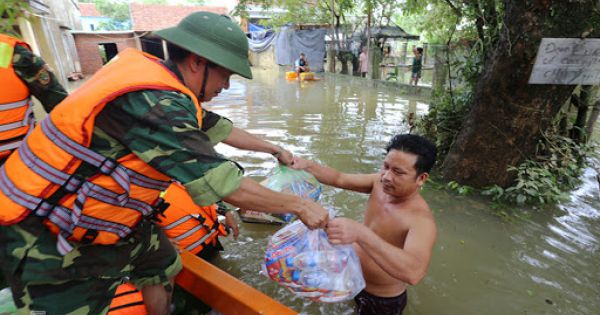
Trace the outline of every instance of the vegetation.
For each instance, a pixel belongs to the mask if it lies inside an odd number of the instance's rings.
[[[8,34],[17,36],[14,27],[17,23],[18,18],[26,18],[29,11],[29,4],[27,1],[15,0],[4,0],[0,2],[0,33]]]

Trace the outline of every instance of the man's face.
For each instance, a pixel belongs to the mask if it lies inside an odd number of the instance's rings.
[[[214,65],[206,69],[209,71],[207,84],[206,85],[204,96],[199,101],[207,102],[218,95],[223,89],[229,89],[229,82],[232,72],[224,68]]]
[[[301,60],[304,60],[305,59],[305,55],[301,54],[300,57]]]
[[[413,193],[422,186],[428,177],[428,173],[423,173],[417,176],[415,166],[418,157],[414,154],[392,149],[388,154],[387,154],[380,172],[383,189],[386,194],[397,197],[406,197]]]

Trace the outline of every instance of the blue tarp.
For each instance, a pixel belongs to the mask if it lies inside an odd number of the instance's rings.
[[[304,53],[311,71],[322,72],[325,55],[325,36],[328,31],[324,29],[308,30],[295,30],[292,28],[282,28],[279,32],[275,33],[272,31],[250,23],[249,26],[250,31],[249,45],[249,49],[254,52],[261,52],[267,49],[273,44],[275,45],[275,60],[278,65],[289,65],[291,71],[295,60],[299,58],[300,53]]]
[[[255,32],[265,31],[265,28],[259,25],[253,24],[254,23],[249,23],[248,26],[248,30],[250,33]]]
[[[263,31],[258,31],[250,33],[251,37],[248,40],[249,45],[249,49],[254,52],[261,52],[265,50],[270,47],[273,43],[276,35],[272,30],[267,30]]]
[[[315,71],[319,72],[323,71],[324,58],[326,54],[325,45],[325,41],[326,29],[304,30],[295,30],[291,28],[283,28],[277,34],[275,41],[275,54],[276,62],[281,65],[289,65],[290,67],[294,64],[295,60],[299,58],[300,53],[304,53],[311,71]]]

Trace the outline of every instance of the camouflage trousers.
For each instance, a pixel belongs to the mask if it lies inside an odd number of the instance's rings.
[[[159,284],[169,287],[168,279],[174,277],[181,269],[181,262],[177,253],[169,241],[159,228],[150,222],[142,221],[130,237],[113,245],[96,245],[72,244],[75,249],[63,257],[56,249],[56,237],[43,224],[41,218],[30,216],[22,222],[9,226],[0,226],[0,260],[5,279],[11,287],[19,314],[105,314],[118,285],[126,278],[138,287]]]

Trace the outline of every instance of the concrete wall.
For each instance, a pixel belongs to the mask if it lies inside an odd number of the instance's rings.
[[[253,67],[261,68],[266,69],[275,69],[279,67],[276,63],[275,60],[274,45],[271,45],[268,49],[262,52],[258,53],[249,51],[249,60]]]
[[[74,34],[76,48],[80,59],[82,71],[85,76],[88,76],[93,74],[103,66],[101,53],[98,44],[109,43],[115,43],[117,46],[118,53],[128,48],[138,48],[138,44],[137,39],[132,32],[126,33],[112,33],[108,32],[100,33],[79,33],[75,32]]]

